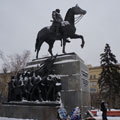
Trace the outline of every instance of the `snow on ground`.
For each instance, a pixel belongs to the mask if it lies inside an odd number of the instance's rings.
[[[99,109],[99,111],[97,111],[97,116],[95,118],[98,120],[102,120],[102,113]],[[120,117],[108,117],[107,116],[108,120],[120,120]],[[112,108],[111,111],[113,111]],[[116,111],[116,110],[115,109],[115,111]]]
[[[14,118],[10,118],[0,117],[0,120],[34,120],[32,119],[22,119]],[[108,120],[120,120],[120,117],[108,117],[107,116]],[[103,117],[99,116],[94,118],[98,119],[96,120],[102,120],[102,118]]]
[[[24,119],[12,118],[0,117],[0,120],[34,120],[32,119]],[[120,117],[108,117],[107,116],[108,120],[120,120]],[[98,120],[102,120],[102,117],[100,116],[96,117],[94,117]]]
[[[1,117],[0,116],[0,120],[34,120],[32,119],[23,119],[13,118]]]
[[[24,119],[16,118],[12,118],[0,117],[0,120],[34,120],[32,119]],[[94,117],[98,120],[102,120],[102,113],[99,109],[99,111],[97,111],[97,116]],[[107,116],[108,120],[120,120],[120,117],[108,117]],[[112,109],[112,111],[113,111],[113,110]]]
[[[107,117],[108,120],[120,120],[120,117]],[[98,120],[102,120],[102,117],[94,117]]]

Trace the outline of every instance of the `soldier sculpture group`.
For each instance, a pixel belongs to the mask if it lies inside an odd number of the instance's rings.
[[[52,68],[54,59],[47,59],[44,64],[43,64],[40,66],[35,70],[33,70],[29,71],[29,70],[19,73],[15,76],[13,76],[11,77],[11,81],[9,82],[8,93],[8,101],[20,101],[24,100],[33,101],[39,100],[40,101],[55,101],[60,99],[61,82],[59,77],[53,74],[51,74],[53,69],[49,69],[49,67]]]

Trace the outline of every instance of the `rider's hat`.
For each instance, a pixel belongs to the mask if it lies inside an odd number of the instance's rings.
[[[56,9],[56,12],[60,13],[60,9]]]

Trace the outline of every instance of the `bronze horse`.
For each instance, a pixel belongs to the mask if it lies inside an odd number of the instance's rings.
[[[48,52],[52,55],[50,56],[53,56],[52,49],[55,41],[58,40],[62,40],[63,38],[63,48],[62,52],[65,53],[65,47],[67,38],[75,39],[77,38],[81,38],[82,42],[81,47],[83,48],[85,43],[84,40],[83,36],[81,35],[75,34],[76,30],[75,25],[75,15],[85,15],[86,13],[86,11],[81,9],[77,4],[76,6],[69,9],[68,10],[65,17],[64,21],[68,21],[69,24],[65,25],[66,26],[61,26],[61,33],[58,37],[58,35],[56,35],[56,33],[51,30],[52,25],[51,27],[45,27],[39,31],[37,37],[35,45],[35,51],[37,52],[36,54],[36,58],[38,58],[38,56],[41,46],[44,43],[42,42],[46,42],[49,46]]]

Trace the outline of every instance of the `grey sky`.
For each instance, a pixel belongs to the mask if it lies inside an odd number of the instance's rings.
[[[75,6],[77,2],[81,8],[87,10],[87,13],[82,19],[76,26],[77,30],[76,33],[83,35],[86,43],[84,48],[82,49],[80,48],[81,40],[79,39],[73,39],[70,44],[67,44],[66,49],[67,52],[75,52],[84,60],[86,64],[99,65],[100,59],[100,55],[104,50],[105,44],[108,43],[111,47],[112,52],[116,55],[117,60],[120,61],[120,52],[119,54],[120,48],[120,13],[120,0],[43,0],[45,1],[39,0],[0,0],[0,50],[2,50],[6,55],[10,55],[16,53],[21,53],[26,49],[31,51],[34,58],[35,58],[34,46],[37,34],[40,29],[46,26],[50,26],[51,24],[50,20],[52,19],[51,15],[52,11],[58,8],[61,10],[61,13],[64,18],[65,15],[67,10],[71,7]],[[60,43],[59,41],[55,43],[53,51],[54,54],[59,53],[60,55],[61,51]],[[48,50],[48,45],[44,44],[41,49],[39,56],[40,57],[43,55],[47,55],[48,53],[47,48]]]

